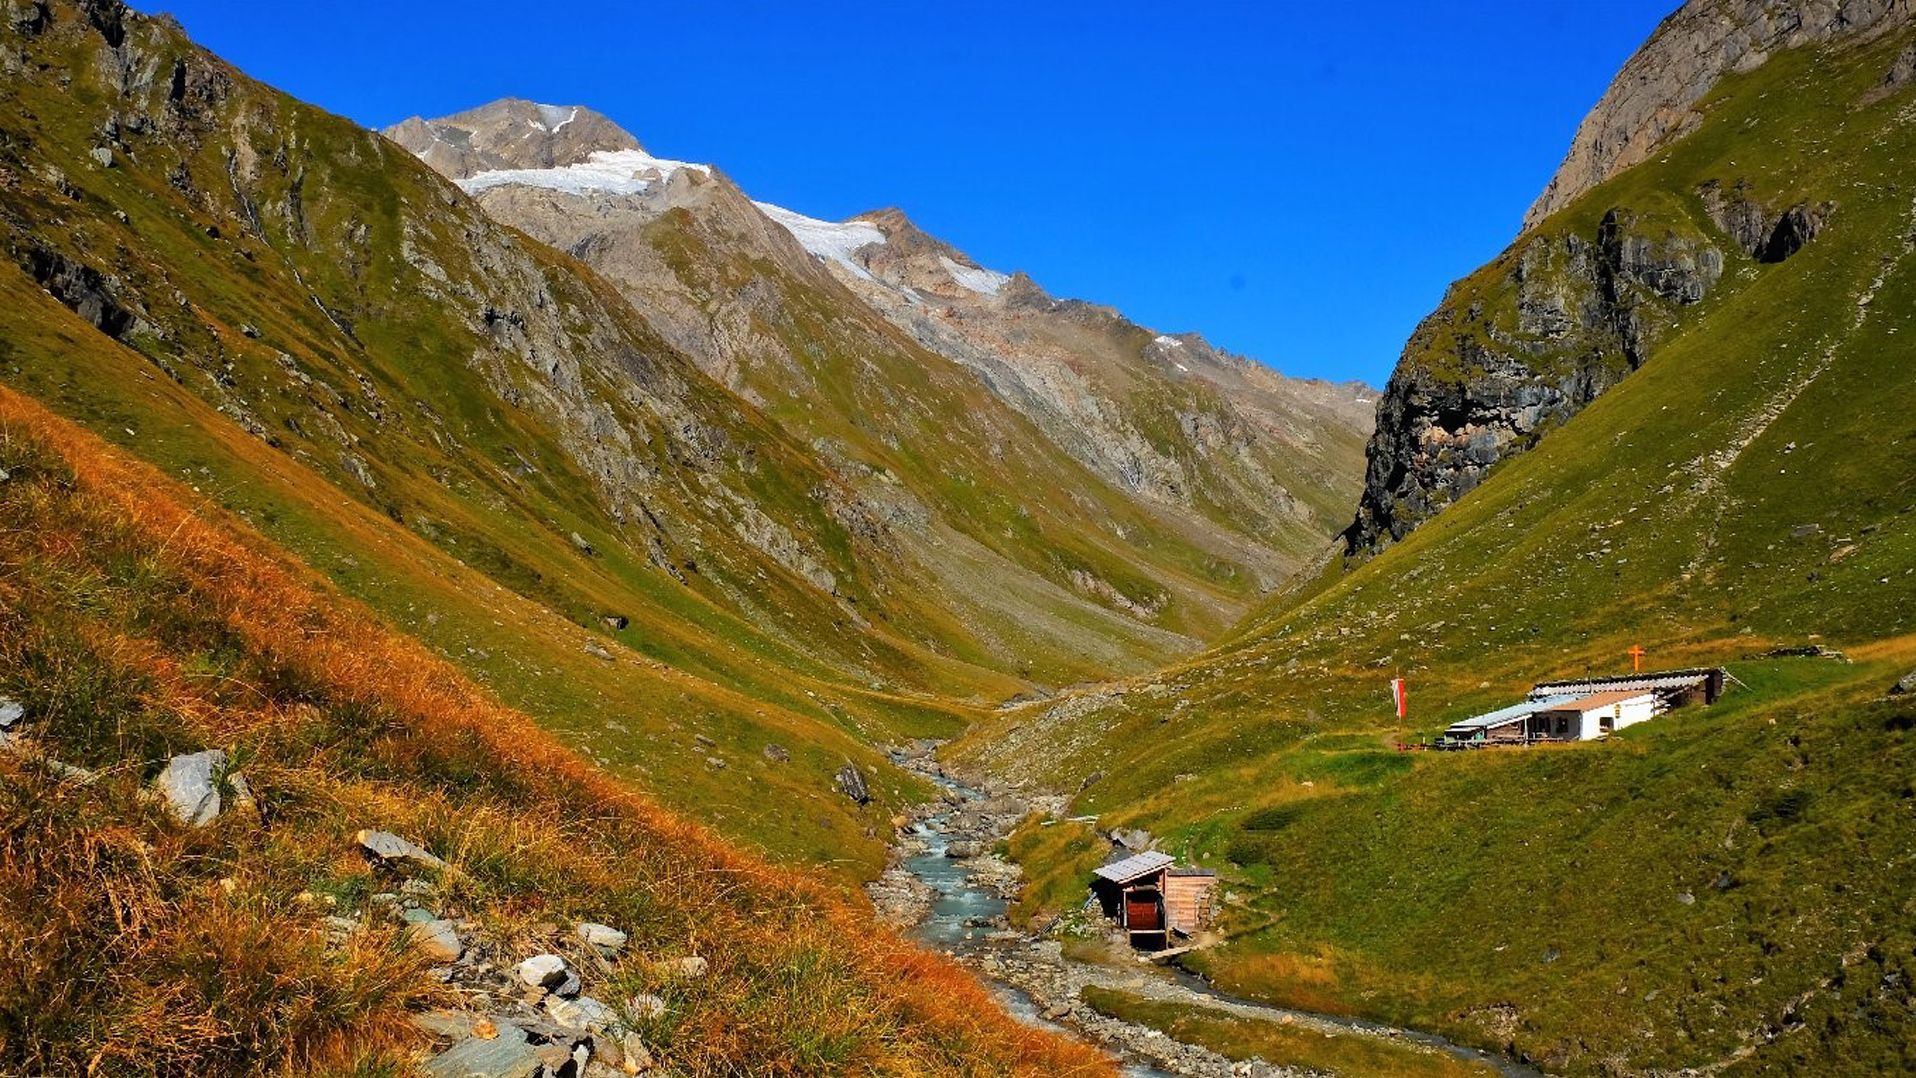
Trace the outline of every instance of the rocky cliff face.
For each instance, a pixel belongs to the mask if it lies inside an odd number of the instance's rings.
[[[1563,163],[1523,219],[1527,231],[1605,180],[1648,158],[1661,147],[1693,130],[1702,117],[1695,106],[1725,74],[1757,68],[1777,51],[1842,38],[1866,40],[1909,24],[1913,15],[1910,0],[1689,0],[1662,22],[1648,41],[1634,54],[1580,126]]]
[[[1690,131],[1700,115],[1694,107],[1726,75],[1755,68],[1780,50],[1822,44],[1842,49],[1908,30],[1910,9],[1903,3],[1717,2],[1691,2],[1667,20],[1632,59],[1580,129],[1567,162],[1533,208],[1524,233],[1496,261],[1454,285],[1442,304],[1412,335],[1380,401],[1358,513],[1345,534],[1347,555],[1363,555],[1394,541],[1478,485],[1497,463],[1525,450],[1643,363],[1686,309],[1704,302],[1733,268],[1775,265],[1797,254],[1841,214],[1833,189],[1809,191],[1773,179],[1755,183],[1744,170],[1785,149],[1749,139],[1743,166],[1726,150],[1720,175],[1680,191],[1595,189]],[[1909,79],[1906,49],[1865,99],[1879,98]]]
[[[1356,519],[1345,536],[1349,553],[1360,553],[1404,537],[1417,524],[1478,485],[1497,462],[1528,447],[1639,366],[1654,340],[1680,308],[1702,301],[1725,272],[1724,252],[1701,232],[1649,227],[1625,210],[1606,213],[1591,236],[1570,232],[1526,238],[1486,269],[1454,286],[1444,305],[1417,328],[1379,403],[1376,429],[1369,446],[1365,488]]]

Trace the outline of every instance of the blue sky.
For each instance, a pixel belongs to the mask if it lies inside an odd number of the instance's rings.
[[[676,2],[655,4],[405,3],[333,0],[320,4],[164,0],[195,38],[264,81],[370,126],[458,111],[504,95],[593,107],[613,117],[658,155],[717,164],[756,197],[829,219],[892,204],[991,268],[1027,271],[1052,293],[1108,303],[1159,331],[1192,331],[1293,374],[1383,383],[1408,333],[1453,280],[1498,253],[1560,159],[1577,124],[1623,62],[1676,0],[1484,0],[1472,4],[1376,0],[1367,4],[978,2],[937,4]]]

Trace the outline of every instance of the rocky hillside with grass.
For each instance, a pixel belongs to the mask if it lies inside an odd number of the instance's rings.
[[[1085,876],[1119,835],[1223,872],[1225,942],[1188,960],[1234,991],[1315,1010],[1350,1011],[1512,1051],[1564,1075],[1898,1073],[1916,1066],[1916,952],[1910,882],[1916,878],[1916,718],[1907,689],[1916,654],[1916,87],[1908,78],[1911,29],[1802,45],[1723,79],[1696,104],[1703,117],[1686,135],[1567,204],[1453,292],[1444,314],[1423,328],[1394,387],[1427,384],[1426,363],[1493,385],[1497,342],[1587,341],[1562,351],[1501,345],[1569,378],[1602,342],[1629,372],[1574,412],[1539,423],[1533,441],[1396,543],[1353,568],[1335,567],[1264,607],[1212,652],[1168,670],[997,714],[963,738],[962,761],[1075,796],[1055,824],[1024,828],[1009,844],[1033,878],[1021,916],[1072,934]],[[1398,752],[1455,721],[1514,702],[1541,680],[1630,671],[1632,646],[1646,649],[1646,669],[1724,664],[1734,679],[1718,704],[1679,710],[1601,741],[1501,751]],[[1631,326],[1578,314],[1627,301],[1646,349],[1624,362]],[[1388,684],[1407,679],[1411,717],[1399,726]]]
[[[1702,126],[1711,108],[1708,92],[1726,75],[1755,68],[1774,55],[1825,43],[1840,50],[1861,50],[1886,37],[1905,37],[1911,13],[1904,3],[1785,3],[1774,0],[1695,0],[1671,15],[1629,62],[1579,130],[1566,160],[1526,219],[1524,234],[1498,260],[1452,286],[1441,305],[1412,334],[1379,405],[1359,511],[1345,535],[1347,555],[1363,556],[1395,541],[1475,487],[1498,463],[1533,446],[1537,440],[1643,365],[1729,274],[1732,288],[1746,266],[1780,264],[1814,239],[1842,205],[1841,176],[1817,169],[1821,184],[1752,185],[1740,170],[1697,180],[1693,189],[1630,200],[1602,195],[1603,184]],[[1750,142],[1751,171],[1795,153],[1771,132],[1754,127],[1741,135]],[[1877,74],[1882,95],[1909,79],[1916,54],[1895,53]]]
[[[892,210],[832,223],[752,200],[714,166],[656,158],[625,135],[620,149],[553,157],[552,140],[607,126],[592,110],[503,101],[440,120],[409,119],[386,133],[455,180],[493,216],[593,265],[705,370],[811,445],[917,560],[947,574],[941,602],[1013,651],[1084,649],[1120,665],[1125,657],[1056,617],[1067,596],[1132,622],[1202,640],[1223,628],[1256,596],[1318,556],[1348,510],[1371,410],[1368,390],[1292,379],[1209,347],[1199,337],[1155,334],[1093,304],[1053,300],[1027,278],[986,270]],[[1132,645],[1141,654],[1169,655],[1179,643],[1168,637]],[[482,145],[491,157],[454,154],[451,148]],[[954,565],[953,545],[971,552]]]
[[[10,1073],[564,1075],[787,1073],[1110,1074],[1094,1051],[1018,1025],[960,968],[900,940],[831,888],[740,854],[598,770],[199,496],[14,393],[0,388],[0,960],[0,1068]]]

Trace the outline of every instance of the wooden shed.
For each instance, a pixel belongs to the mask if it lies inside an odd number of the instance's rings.
[[[1167,870],[1164,882],[1164,891],[1170,927],[1174,932],[1189,937],[1211,921],[1215,913],[1217,876],[1215,870],[1172,867]]]
[[[1133,945],[1157,949],[1167,945],[1169,929],[1165,897],[1167,871],[1174,862],[1174,858],[1160,852],[1150,851],[1128,857],[1094,870],[1093,889],[1106,916],[1117,920]]]

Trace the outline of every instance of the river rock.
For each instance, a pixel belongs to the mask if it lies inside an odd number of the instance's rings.
[[[173,757],[155,781],[155,786],[170,814],[180,823],[194,827],[202,827],[212,822],[222,809],[217,776],[226,763],[226,754],[217,748]]]
[[[391,832],[367,829],[363,829],[356,833],[355,841],[370,858],[381,864],[392,866],[406,866],[436,869],[445,868],[445,862],[421,847]]]
[[[978,844],[966,841],[954,841],[947,845],[944,856],[951,859],[967,859],[977,857],[980,851]]]

